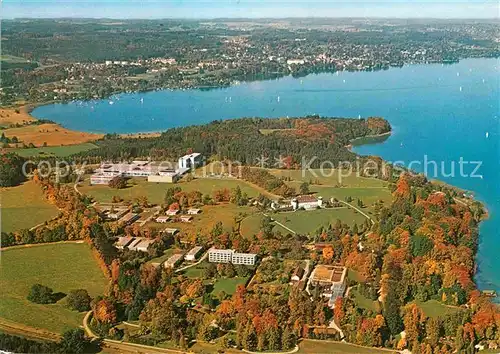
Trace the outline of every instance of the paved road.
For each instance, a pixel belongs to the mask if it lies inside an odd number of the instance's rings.
[[[271,220],[276,224],[289,231],[295,235],[296,233],[295,231],[289,228],[283,224],[279,222],[278,221],[271,217]],[[265,213],[263,213],[264,216],[268,217],[270,216]]]
[[[161,354],[170,353],[168,354],[176,353],[180,353],[182,354],[187,352],[177,350],[155,347],[120,341],[107,339],[102,339],[102,347],[114,351],[118,353],[146,353]],[[82,324],[86,334],[90,339],[98,340],[99,338],[91,329],[88,325],[89,319],[92,314],[92,311],[89,311],[85,316]]]
[[[46,340],[56,342],[62,339],[60,335],[52,332],[31,327],[20,324],[3,319],[0,319],[0,331],[13,335],[15,335],[37,340]]]

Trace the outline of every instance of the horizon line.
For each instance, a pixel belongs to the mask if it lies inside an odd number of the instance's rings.
[[[275,16],[265,17],[240,17],[236,16],[232,17],[186,17],[182,16],[176,17],[129,17],[125,18],[115,17],[92,17],[84,16],[80,17],[74,16],[63,16],[37,17],[24,16],[20,17],[2,18],[2,20],[25,20],[30,19],[39,20],[66,19],[70,20],[75,19],[84,20],[82,19],[93,20],[119,20],[123,21],[134,20],[186,20],[190,21],[207,20],[271,20],[304,19],[359,19],[368,20],[372,19],[383,20],[457,20],[466,21],[470,20],[477,21],[493,20],[497,21],[499,20],[498,16],[488,17],[415,17],[401,17],[379,16],[371,16],[367,17],[359,16],[296,16],[277,17]]]

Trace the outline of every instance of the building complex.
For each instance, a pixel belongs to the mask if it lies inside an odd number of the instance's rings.
[[[237,265],[255,265],[257,257],[257,254],[243,253],[238,253],[234,250],[226,249],[215,249],[213,248],[208,251],[208,256],[209,262],[216,263],[231,263]]]
[[[179,158],[177,169],[170,165],[166,166],[161,163],[153,163],[149,161],[136,160],[130,163],[126,162],[116,163],[103,163],[90,178],[91,185],[107,185],[112,180],[117,177],[143,177],[147,178],[148,182],[159,183],[174,183],[192,168],[195,168],[203,164],[203,156],[199,153],[195,153]]]
[[[347,268],[342,266],[334,265],[331,266],[327,265],[318,265],[313,271],[310,278],[312,285],[318,287],[324,297],[329,298],[329,306],[333,307],[336,299],[343,296],[346,288],[346,280]]]

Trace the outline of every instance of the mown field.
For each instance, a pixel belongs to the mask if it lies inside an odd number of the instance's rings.
[[[95,261],[87,244],[79,243],[58,243],[8,249],[2,251],[0,269],[0,317],[15,322],[38,328],[60,333],[67,329],[77,327],[81,325],[84,314],[66,309],[64,297],[55,304],[43,305],[31,303],[26,298],[32,285],[38,283],[51,287],[55,293],[62,293],[67,294],[71,289],[85,288],[93,297],[104,293],[107,281]]]
[[[290,229],[299,234],[310,234],[315,232],[318,228],[322,226],[326,227],[330,224],[335,224],[338,219],[351,226],[355,223],[359,225],[365,222],[366,218],[352,209],[346,208],[334,208],[306,211],[275,213],[267,214],[273,219]],[[242,235],[249,237],[259,232],[261,219],[263,218],[263,214],[255,214],[244,219],[241,224],[241,231]],[[275,222],[274,230],[282,232],[284,234],[291,232]]]
[[[321,170],[316,169],[314,170],[268,170],[273,174],[287,179],[286,183],[293,187],[298,191],[300,186],[303,182],[307,182],[311,183],[309,187],[310,192],[314,193],[318,196],[322,196],[326,200],[333,198],[340,200],[344,200],[348,197],[353,198],[353,205],[356,205],[356,199],[361,199],[366,207],[366,213],[373,216],[373,204],[380,200],[387,204],[391,202],[392,197],[387,182],[377,179],[358,176],[354,173],[347,175],[348,171],[339,169]]]
[[[56,207],[48,203],[41,191],[40,187],[30,180],[19,186],[1,189],[1,230],[4,232],[12,232],[21,229],[30,228],[38,224],[48,220],[58,215],[58,211]]]
[[[6,137],[10,138],[17,137],[20,144],[18,147],[21,147],[23,143],[26,145],[33,144],[37,147],[42,147],[45,143],[48,146],[66,146],[91,142],[101,138],[104,135],[69,130],[57,124],[50,123],[36,124],[27,124],[36,120],[29,114],[29,107],[24,106],[17,108],[8,108],[0,109],[0,126],[7,128],[2,130]],[[16,148],[15,143],[11,147]],[[17,126],[12,127],[13,123]]]
[[[270,169],[269,172],[275,176],[284,177],[292,181],[309,182],[312,184],[317,184],[327,186],[339,186],[353,188],[357,187],[360,188],[387,187],[387,182],[377,179],[358,176],[355,172],[350,173],[346,170],[334,169],[326,169],[322,170],[318,169],[296,170],[275,169]]]
[[[416,301],[416,303],[422,310],[426,316],[434,318],[443,318],[450,314],[460,311],[460,308],[448,306],[436,300],[431,300],[424,302]]]
[[[92,196],[97,202],[111,202],[113,196],[118,196],[126,200],[130,200],[145,195],[150,203],[159,204],[163,203],[167,189],[174,187],[181,187],[184,192],[196,191],[213,196],[214,191],[226,188],[230,191],[240,185],[241,190],[251,196],[257,196],[259,191],[243,181],[228,179],[195,179],[189,182],[183,181],[174,184],[166,183],[149,183],[145,178],[134,178],[129,180],[128,187],[120,190],[111,188],[105,185],[100,185],[90,186],[88,175],[85,180],[79,188],[81,192]]]
[[[86,151],[91,150],[97,148],[96,144],[90,143],[84,143],[80,144],[63,146],[53,146],[34,148],[21,148],[11,149],[10,151],[14,152],[21,156],[26,157],[35,157],[33,156],[44,157],[54,156],[61,157],[66,157],[77,153]]]
[[[359,347],[351,344],[345,343],[324,341],[312,340],[302,340],[299,345],[299,351],[296,353],[303,354],[394,354],[398,352],[389,350],[370,348]]]
[[[375,312],[379,312],[380,308],[380,305],[378,301],[374,301],[368,298],[367,298],[358,292],[357,288],[354,288],[351,290],[355,298],[355,301],[358,306],[359,307]]]

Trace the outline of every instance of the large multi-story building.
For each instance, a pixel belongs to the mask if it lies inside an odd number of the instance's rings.
[[[232,255],[234,252],[234,250],[218,249],[213,249],[213,248],[208,251],[209,261],[209,262],[216,263],[230,263],[231,261]]]
[[[251,265],[249,266],[255,265],[257,256],[256,254],[242,253],[232,253],[231,263],[235,265]]]
[[[237,265],[255,265],[257,256],[256,254],[244,253],[238,253],[233,250],[219,249],[215,249],[213,248],[208,251],[209,262],[216,263],[231,263]]]
[[[203,156],[199,153],[191,153],[193,154],[186,155],[179,158],[178,163],[179,170],[191,169],[195,169],[203,164]]]

